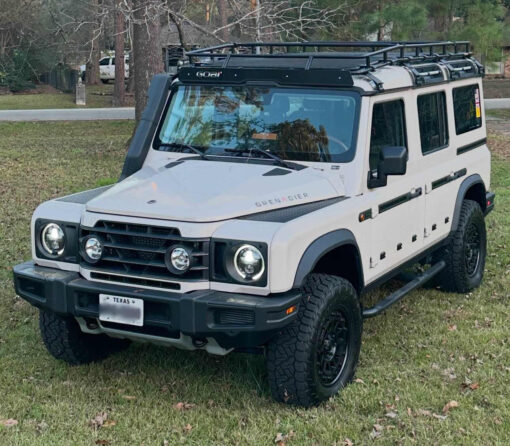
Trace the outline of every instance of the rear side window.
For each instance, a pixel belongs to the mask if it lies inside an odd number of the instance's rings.
[[[453,90],[453,100],[455,119],[456,133],[459,135],[478,128],[482,126],[480,95],[480,90],[478,85],[470,85],[470,86],[455,88]]]
[[[402,100],[374,104],[372,115],[371,140],[370,146],[369,165],[371,171],[377,170],[379,159],[379,155],[383,147],[389,146],[398,147],[407,147],[406,134],[404,104]]]
[[[102,59],[101,60],[99,64],[102,66],[106,66],[109,65],[110,59],[111,58],[104,58]]]
[[[424,155],[431,152],[447,147],[449,138],[448,131],[446,104],[446,97],[444,91],[435,93],[423,95],[418,97],[418,111],[422,152]]]

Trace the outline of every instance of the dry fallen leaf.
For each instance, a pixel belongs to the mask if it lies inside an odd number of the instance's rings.
[[[284,437],[283,433],[279,432],[281,433],[277,433],[277,434],[274,441],[278,446],[285,446]]]
[[[474,382],[476,383],[471,383],[473,384],[469,385],[469,387],[471,390],[475,390],[479,388],[480,386],[478,382]]]
[[[108,428],[108,427],[112,427],[116,425],[116,421],[112,420],[106,420],[103,424],[102,428],[103,427]]]
[[[344,446],[354,446],[354,443],[349,438],[345,438],[344,442]]]
[[[373,427],[373,429],[370,435],[370,439],[374,439],[381,436],[381,431],[383,430],[383,426],[382,426],[378,424],[374,424]]]
[[[128,400],[134,400],[137,398],[134,396],[126,395],[122,395],[122,398]]]
[[[104,425],[108,418],[108,414],[105,412],[99,412],[94,418],[89,421],[89,426],[96,430]]]
[[[357,383],[364,384],[364,381],[360,378],[356,378],[354,381]]]
[[[41,434],[44,430],[48,428],[48,424],[44,421],[42,421],[36,425],[36,429],[37,433]]]
[[[295,432],[291,430],[288,434],[279,433],[278,432],[274,441],[277,445],[278,446],[285,446],[287,441],[288,441],[294,437],[295,433]]]
[[[14,419],[10,418],[12,419],[1,419],[0,421],[0,425],[4,426],[5,427],[12,427],[18,425],[18,421]]]
[[[183,429],[185,433],[189,433],[192,429],[192,425],[188,423],[184,428],[185,429]]]
[[[449,402],[443,407],[443,413],[448,413],[452,408],[456,408],[459,407],[459,403],[457,401],[453,400]]]
[[[106,446],[110,444],[111,443],[107,440],[103,440],[99,439],[95,441],[96,446],[97,445],[101,445]]]
[[[457,330],[457,326],[455,325],[450,325],[449,327],[448,325],[448,330],[451,331],[455,331]]]
[[[179,402],[173,406],[176,410],[178,410],[182,411],[191,409],[196,406],[194,405],[196,404],[185,402]]]
[[[393,419],[397,417],[397,414],[395,412],[391,411],[388,412],[384,415],[389,418]]]

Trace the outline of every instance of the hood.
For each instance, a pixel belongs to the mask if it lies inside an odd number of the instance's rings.
[[[302,204],[341,196],[327,178],[311,168],[291,171],[266,164],[190,160],[172,163],[157,171],[146,167],[87,203],[87,211],[120,215],[193,222],[210,222],[230,219],[250,214]]]

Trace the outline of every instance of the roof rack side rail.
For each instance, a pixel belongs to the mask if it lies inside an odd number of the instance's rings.
[[[441,61],[471,58],[470,41],[421,41],[417,42],[371,41],[307,41],[305,42],[262,42],[226,43],[209,47],[196,49],[186,53],[192,65],[195,59],[200,63],[210,60],[222,63],[223,68],[227,68],[232,59],[241,57],[266,58],[307,58],[306,69],[313,68],[314,59],[349,59],[354,61],[359,60],[359,64],[348,68],[351,72],[359,74],[379,68],[386,65],[405,65],[411,63],[437,62]],[[353,53],[345,50],[358,50]]]

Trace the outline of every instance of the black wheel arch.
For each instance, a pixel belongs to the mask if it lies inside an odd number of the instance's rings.
[[[459,222],[462,204],[465,199],[469,199],[477,202],[480,206],[483,212],[485,212],[486,206],[486,188],[482,178],[479,174],[473,174],[465,179],[461,184],[458,191],[452,221],[451,232],[455,231],[457,229]]]
[[[359,294],[364,286],[364,279],[360,251],[354,235],[349,229],[338,229],[323,235],[312,242],[305,251],[300,260],[295,276],[293,287],[298,288],[303,286],[308,275],[313,272],[324,272],[344,278],[350,281]],[[347,257],[342,257],[342,262],[333,264],[340,271],[336,274],[331,271],[317,271],[317,267],[321,267],[321,262],[326,261],[332,257],[347,253]],[[346,266],[347,270],[342,270],[342,265]]]

